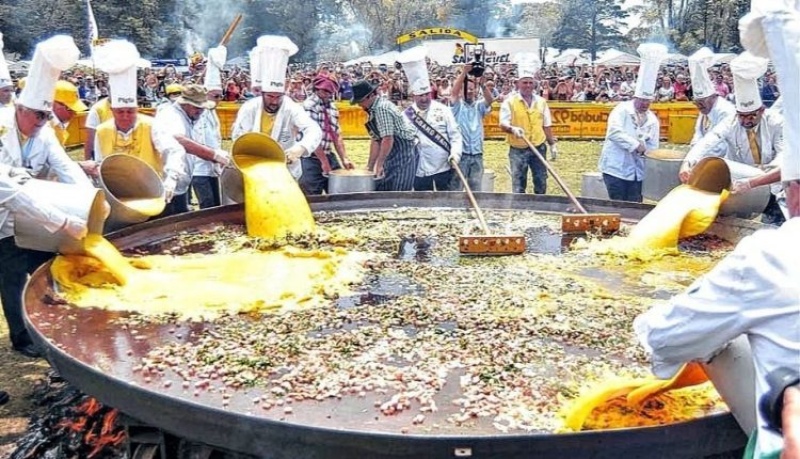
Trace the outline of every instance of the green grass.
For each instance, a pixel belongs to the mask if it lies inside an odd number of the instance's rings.
[[[563,140],[558,142],[559,148],[559,156],[556,161],[551,163],[557,172],[574,194],[580,195],[581,191],[582,173],[596,171],[603,141],[577,141]],[[495,171],[495,192],[511,192],[511,181],[507,169],[509,164],[508,155],[508,145],[505,141],[495,140],[486,140],[484,144],[485,149],[484,158],[484,168]],[[360,167],[366,167],[369,151],[369,140],[346,140],[345,145],[349,157]],[[547,194],[565,195],[553,179],[549,176]],[[70,150],[70,156],[74,159],[82,159],[83,152],[82,147]],[[689,147],[685,145],[662,144],[662,148],[685,150]],[[231,141],[224,141],[223,148],[231,149]],[[530,174],[528,190],[533,189]]]

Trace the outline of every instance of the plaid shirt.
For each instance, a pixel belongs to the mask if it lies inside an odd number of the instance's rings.
[[[316,94],[312,94],[302,103],[305,110],[310,116],[320,127],[323,133],[322,140],[319,147],[327,154],[331,154],[333,151],[334,142],[336,138],[341,136],[339,120],[339,112],[334,103],[325,104]],[[326,131],[324,112],[327,110],[330,128]]]
[[[408,119],[400,110],[400,109],[387,99],[379,96],[368,110],[368,116],[367,129],[372,139],[378,141],[384,137],[393,136],[396,143],[398,140],[410,142],[414,142],[416,138],[416,130]]]

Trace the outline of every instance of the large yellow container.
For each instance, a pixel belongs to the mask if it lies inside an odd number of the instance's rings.
[[[687,115],[683,114],[679,115],[671,114],[669,117],[668,142],[678,144],[689,144],[693,138],[697,115]]]

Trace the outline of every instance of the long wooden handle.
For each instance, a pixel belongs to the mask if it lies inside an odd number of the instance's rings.
[[[226,46],[230,40],[230,39],[236,28],[237,28],[243,17],[243,13],[239,13],[234,19],[233,21],[226,31],[221,40],[219,46]]]
[[[550,173],[561,188],[580,212],[584,214],[589,214],[577,199],[557,173],[553,167],[550,164],[538,151],[527,138],[523,137],[523,139],[536,157],[542,162],[548,171]]]
[[[466,179],[461,171],[459,166],[455,161],[451,161],[451,163],[463,185],[467,194],[469,200],[475,210],[482,230],[485,234],[489,235],[489,230],[483,214],[481,209],[478,204]]]

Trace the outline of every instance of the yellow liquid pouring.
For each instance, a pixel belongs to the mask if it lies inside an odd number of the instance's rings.
[[[245,219],[249,236],[272,239],[313,232],[315,228],[314,218],[310,208],[296,181],[287,170],[286,165],[280,162],[267,160],[254,156],[239,156],[236,161],[243,175],[245,192]]]
[[[587,245],[578,244],[578,248],[588,248],[595,251],[638,259],[647,260],[658,255],[676,251],[679,239],[695,236],[703,233],[713,224],[722,204],[728,196],[728,192],[717,193],[700,190],[688,185],[680,185],[674,189],[658,203],[654,209],[641,219],[626,237],[619,236],[606,240],[595,241]]]
[[[166,203],[162,197],[158,197],[156,198],[134,199],[120,199],[120,202],[132,209],[144,215],[151,216],[155,216],[163,212]]]

